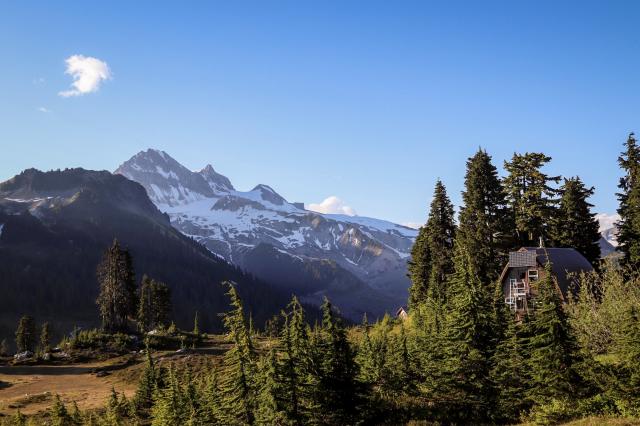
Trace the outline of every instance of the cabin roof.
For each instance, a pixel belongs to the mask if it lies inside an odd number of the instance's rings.
[[[524,247],[516,252],[509,253],[509,262],[506,268],[539,266],[544,267],[550,260],[553,273],[557,280],[558,285],[563,294],[566,295],[571,285],[571,274],[576,274],[582,272],[588,272],[593,270],[592,266],[586,258],[579,252],[572,248],[548,248]]]

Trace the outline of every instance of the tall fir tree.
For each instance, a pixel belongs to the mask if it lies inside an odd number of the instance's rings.
[[[103,329],[108,332],[127,331],[127,319],[135,317],[137,300],[135,278],[130,254],[121,248],[118,241],[114,240],[112,246],[106,251],[98,268],[98,279],[100,286],[100,291],[97,301],[101,316]]]
[[[138,328],[142,331],[148,331],[158,327],[164,327],[168,325],[171,314],[172,307],[171,298],[171,290],[165,283],[157,281],[144,274],[141,282],[137,316]]]
[[[617,224],[618,230],[617,236],[618,248],[624,255],[623,262],[635,268],[640,267],[640,148],[637,143],[634,133],[631,133],[628,138],[625,144],[625,149],[619,157],[618,162],[625,175],[620,179],[618,187],[620,191],[617,195],[619,203],[618,213],[621,218]]]
[[[409,267],[409,275],[412,281],[410,292],[409,304],[412,309],[425,302],[430,293],[443,300],[446,294],[445,284],[447,277],[453,270],[452,256],[456,229],[453,206],[447,194],[444,184],[439,179],[436,184],[427,222],[420,230],[412,251]]]
[[[51,338],[51,334],[49,322],[45,322],[41,327],[40,340],[40,350],[44,353],[48,353],[51,349],[51,344],[50,346]]]
[[[587,188],[579,177],[565,179],[560,189],[561,195],[557,213],[552,220],[553,225],[551,238],[553,246],[574,248],[586,257],[595,266],[600,257],[600,250],[599,241],[601,237],[599,230],[599,223],[590,209],[594,206],[588,202],[588,198],[594,194],[594,188]]]
[[[318,405],[317,414],[320,418],[320,422],[331,424],[352,424],[357,423],[360,404],[360,386],[357,380],[357,368],[354,351],[347,338],[346,331],[341,321],[336,315],[330,302],[325,298],[322,308],[323,317],[322,324],[313,349],[318,363],[315,373],[317,377],[317,383],[314,390],[314,399]]]
[[[471,260],[481,282],[486,285],[490,285],[498,276],[508,256],[508,252],[514,245],[514,227],[511,211],[506,200],[506,195],[496,168],[491,161],[491,157],[486,151],[479,149],[476,154],[467,160],[465,185],[462,197],[463,204],[460,210],[458,238],[463,238],[468,249],[474,255]]]
[[[490,376],[492,385],[496,393],[495,404],[492,409],[491,418],[500,423],[505,423],[517,419],[532,406],[526,394],[530,380],[528,362],[526,326],[516,322],[512,314],[505,318],[507,323],[504,335],[497,347],[492,357],[492,367]]]
[[[231,423],[254,424],[256,407],[256,355],[251,336],[246,320],[242,303],[233,283],[227,282],[228,292],[231,302],[231,311],[224,314],[223,321],[233,345],[224,355],[223,364],[223,373],[221,384],[226,421]]]
[[[158,369],[157,371],[149,346],[146,349],[146,364],[138,383],[138,388],[136,391],[133,401],[135,407],[138,414],[143,417],[147,416],[153,404],[153,397],[158,388]]]
[[[444,368],[446,373],[442,385],[449,394],[451,408],[461,409],[462,421],[487,419],[488,415],[491,391],[489,379],[490,358],[493,341],[492,324],[492,295],[489,287],[482,284],[473,266],[472,254],[464,244],[464,240],[456,240],[455,272],[450,278],[451,300],[446,319],[444,353]]]
[[[538,246],[540,238],[546,241],[550,238],[549,231],[551,218],[554,214],[557,201],[557,190],[550,185],[560,181],[560,176],[549,176],[541,170],[552,158],[542,153],[526,153],[524,154],[514,154],[510,162],[505,161],[504,166],[508,174],[503,182],[509,205],[513,213],[516,233],[521,246]]]
[[[575,394],[575,385],[580,381],[575,368],[579,360],[578,346],[566,316],[559,291],[554,279],[551,264],[547,262],[543,278],[536,283],[537,293],[535,299],[535,307],[533,317],[530,323],[529,355],[528,366],[531,373],[530,388],[527,395],[534,403],[541,404],[548,403],[552,400],[570,397]]]
[[[23,315],[20,320],[15,334],[16,336],[16,345],[19,352],[23,352],[28,351],[32,352],[35,350],[36,340],[36,327],[34,318],[28,315]]]

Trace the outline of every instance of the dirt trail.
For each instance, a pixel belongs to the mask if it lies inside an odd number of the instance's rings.
[[[75,400],[81,409],[94,408],[103,406],[113,387],[119,393],[124,392],[129,398],[134,394],[136,386],[130,381],[123,380],[124,374],[111,374],[104,377],[97,377],[94,372],[96,368],[108,370],[117,370],[127,367],[118,359],[105,362],[56,366],[0,366],[0,382],[4,382],[10,385],[0,387],[0,413],[11,414],[19,408],[24,414],[32,414],[47,409],[50,405],[54,395],[59,394],[64,403],[69,403]]]

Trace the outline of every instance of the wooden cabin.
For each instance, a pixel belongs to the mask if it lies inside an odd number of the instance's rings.
[[[403,321],[407,319],[408,317],[408,315],[407,308],[403,306],[397,309],[396,314],[395,313],[396,318],[403,320]]]
[[[521,318],[533,309],[533,304],[537,290],[535,283],[544,278],[546,263],[551,262],[553,278],[562,300],[566,300],[567,295],[571,288],[572,276],[584,272],[592,271],[593,267],[583,255],[573,248],[538,248],[524,247],[517,251],[509,253],[509,261],[502,273],[500,279],[506,304],[516,313],[517,318]]]

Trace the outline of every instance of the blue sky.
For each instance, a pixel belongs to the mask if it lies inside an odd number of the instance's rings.
[[[523,2],[283,2],[56,2],[21,2],[0,4],[0,181],[30,167],[49,169],[75,166],[111,170],[140,150],[150,147],[163,149],[192,170],[210,163],[242,190],[267,183],[291,201],[317,202],[336,195],[360,214],[404,222],[423,222],[436,178],[442,178],[456,203],[460,200],[466,158],[482,145],[499,166],[516,151],[542,151],[553,157],[548,173],[580,176],[597,191],[592,200],[599,212],[612,212],[616,209],[617,157],[629,131],[640,131],[640,33],[637,29],[639,2]],[[97,92],[61,97],[58,92],[69,90],[73,78],[65,73],[65,60],[73,55],[91,56],[107,63],[112,77],[101,84]]]

